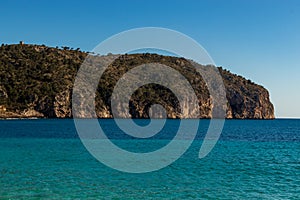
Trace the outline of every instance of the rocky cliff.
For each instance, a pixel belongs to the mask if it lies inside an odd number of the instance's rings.
[[[0,118],[28,118],[32,117],[43,118],[68,118],[72,117],[72,90],[76,74],[79,68],[87,56],[87,53],[83,52],[78,49],[74,50],[67,47],[56,48],[52,48],[41,45],[29,45],[22,44],[18,45],[2,45],[0,48]],[[117,82],[125,73],[139,65],[147,63],[160,63],[168,66],[176,70],[181,74],[189,81],[195,92],[199,101],[200,113],[199,118],[212,118],[213,101],[205,83],[199,73],[193,68],[188,60],[181,58],[151,54],[133,54],[119,56],[105,71],[99,82],[95,100],[96,113],[99,118],[112,118],[111,97],[112,92]],[[228,101],[226,113],[226,118],[235,119],[274,119],[274,109],[269,97],[268,91],[264,88],[240,76],[233,74],[226,70],[218,68],[223,80],[226,91],[226,97]],[[180,108],[178,100],[168,88],[155,84],[148,84],[141,87],[134,92],[130,100],[130,117],[128,114],[120,117],[149,118],[149,107],[154,104],[160,104],[166,109],[168,118],[181,118],[180,109],[190,109],[188,108]],[[202,66],[209,70],[211,66]]]

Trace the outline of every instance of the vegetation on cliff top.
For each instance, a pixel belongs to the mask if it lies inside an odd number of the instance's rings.
[[[23,116],[28,111],[35,111],[28,116],[59,117],[71,117],[71,94],[76,73],[88,54],[77,49],[76,50],[66,47],[58,48],[52,48],[41,45],[35,45],[20,44],[16,45],[1,45],[0,50],[0,117]],[[111,117],[110,97],[114,86],[121,76],[129,70],[139,65],[154,62],[164,64],[177,70],[189,80],[199,99],[201,117],[206,118],[210,118],[211,103],[209,99],[209,93],[204,82],[201,77],[189,63],[187,59],[146,53],[148,54],[139,54],[123,55],[115,61],[112,64],[105,72],[100,80],[96,96],[96,107],[98,117]],[[224,82],[228,103],[227,118],[252,118],[267,119],[274,118],[274,109],[272,104],[269,99],[269,94],[267,90],[260,86],[240,76],[235,75],[224,69],[218,68]],[[168,112],[168,117],[173,118],[178,118],[179,108],[178,101],[172,92],[162,86],[153,84],[148,84],[138,89],[132,96],[130,104],[130,112],[133,117],[142,118],[150,117],[147,109],[154,103],[158,103],[164,106]]]

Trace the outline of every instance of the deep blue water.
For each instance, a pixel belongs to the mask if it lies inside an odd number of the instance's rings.
[[[209,155],[202,159],[198,159],[198,153],[210,120],[200,120],[200,126],[196,139],[186,153],[174,163],[158,171],[141,174],[133,174],[116,171],[104,165],[91,156],[81,143],[72,120],[0,120],[0,199],[41,199],[81,199],[85,198],[96,199],[248,199],[300,199],[300,120],[269,120],[265,121],[253,120],[227,120],[220,139],[215,147]],[[100,124],[114,143],[123,148],[135,152],[143,152],[152,151],[165,145],[172,139],[179,125],[180,120],[168,120],[164,129],[154,137],[145,140],[135,139],[126,135],[110,120],[100,120]],[[138,125],[147,125],[147,120],[137,120]]]

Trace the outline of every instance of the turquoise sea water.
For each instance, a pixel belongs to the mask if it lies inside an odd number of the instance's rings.
[[[202,159],[198,159],[198,154],[209,120],[200,120],[200,127],[197,137],[187,152],[179,159],[169,166],[158,171],[142,174],[131,174],[117,171],[104,165],[91,156],[82,144],[78,137],[72,120],[0,120],[0,199],[131,199],[300,199],[300,120],[274,120],[268,121],[246,120],[230,120],[226,121],[220,140],[210,154]],[[168,120],[165,129],[156,136],[148,140],[135,140],[123,134],[114,124],[112,120],[100,120],[108,135],[116,144],[125,149],[140,152],[150,151],[163,146],[171,139],[179,124],[179,120]],[[145,124],[148,120],[141,120],[136,123]]]

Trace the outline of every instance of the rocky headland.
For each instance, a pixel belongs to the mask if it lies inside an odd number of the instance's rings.
[[[66,47],[58,47],[54,48],[43,45],[28,45],[23,43],[14,45],[2,45],[0,48],[0,118],[72,118],[72,90],[76,74],[81,65],[84,61],[88,54],[77,49],[73,49]],[[147,53],[145,54],[129,54],[119,56],[107,69],[100,80],[96,94],[95,103],[97,117],[102,118],[112,118],[110,99],[114,86],[124,73],[136,66],[146,63],[160,63],[169,66],[178,71],[189,81],[195,92],[199,101],[200,113],[199,118],[211,118],[213,105],[212,100],[206,85],[201,76],[190,64],[190,62],[184,58],[173,57]],[[271,119],[275,118],[273,104],[270,102],[269,93],[264,87],[222,68],[218,67],[219,72],[222,77],[226,91],[226,97],[228,102],[225,117],[228,119]],[[162,86],[154,84],[149,84],[140,88],[132,94],[130,102],[130,116],[124,114],[124,117],[145,118],[149,118],[149,107],[154,104],[160,104],[166,109],[168,118],[180,118],[180,107],[178,101],[172,92]],[[211,66],[203,66],[209,69]]]

